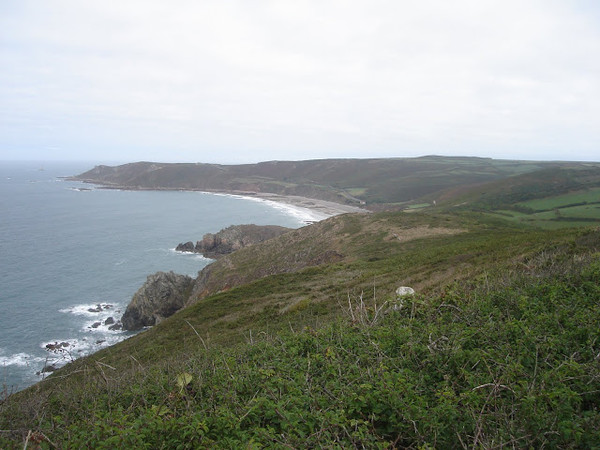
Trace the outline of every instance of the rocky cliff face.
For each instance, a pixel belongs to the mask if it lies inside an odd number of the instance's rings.
[[[149,276],[143,286],[135,293],[122,318],[122,325],[125,330],[137,330],[146,326],[150,326],[155,325],[165,318],[173,314],[184,306],[189,296],[194,280],[188,276],[172,273],[159,272]]]
[[[233,225],[220,231],[215,234],[209,233],[204,235],[201,241],[197,241],[195,245],[191,241],[186,243],[180,243],[176,248],[177,251],[200,253],[207,257],[216,259],[240,249],[246,247],[271,239],[289,231],[289,228],[272,225],[261,226],[251,224],[247,225]]]

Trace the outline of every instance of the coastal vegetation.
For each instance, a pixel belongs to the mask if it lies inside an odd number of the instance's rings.
[[[116,345],[70,363],[40,383],[0,400],[0,447],[82,448],[295,448],[299,447],[434,448],[597,448],[600,444],[600,313],[600,229],[593,220],[597,200],[598,166],[578,165],[540,169],[540,164],[458,158],[450,178],[472,170],[507,171],[505,179],[451,187],[431,197],[424,193],[411,212],[391,211],[336,216],[225,255],[205,269],[187,290],[187,306],[151,328]],[[354,198],[363,195],[367,206],[383,206],[368,201],[366,185],[352,180]],[[398,286],[413,286],[416,295],[398,297]],[[403,202],[388,201],[387,208]]]

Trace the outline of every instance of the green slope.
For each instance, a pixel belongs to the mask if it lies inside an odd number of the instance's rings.
[[[499,218],[533,226],[549,229],[600,224],[600,167],[593,164],[583,164],[578,166],[554,167],[483,184],[472,187],[462,187],[446,191],[439,199],[438,205],[446,209],[478,210],[494,214]]]
[[[597,327],[600,274],[600,230],[529,230],[476,213],[443,213],[342,215],[255,246],[253,252],[242,251],[231,254],[227,285],[215,284],[188,307],[149,330],[91,356],[74,361],[43,382],[0,402],[0,445],[22,448],[25,441],[48,447],[95,447],[210,448],[312,446],[491,447],[495,445],[592,447],[599,444],[598,388],[600,376],[597,358],[600,335]],[[416,287],[418,295],[400,305],[393,294],[399,284]],[[318,255],[335,250],[335,261],[321,261]],[[267,262],[284,269],[273,273],[263,270]]]

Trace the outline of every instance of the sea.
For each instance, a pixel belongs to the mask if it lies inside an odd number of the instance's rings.
[[[112,320],[118,321],[135,292],[142,286],[148,276],[158,271],[167,271],[194,276],[211,261],[201,255],[174,251],[178,243],[199,240],[205,233],[214,233],[232,224],[271,224],[297,228],[324,218],[313,211],[249,197],[186,191],[135,191],[106,189],[85,183],[68,181],[64,178],[90,170],[95,164],[87,162],[0,162],[0,392],[15,392],[42,380],[52,369],[130,337],[132,333],[110,328]]]

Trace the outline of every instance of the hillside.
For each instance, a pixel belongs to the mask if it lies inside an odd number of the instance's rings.
[[[208,277],[198,277],[189,306],[154,327],[119,344],[72,363],[36,385],[0,402],[0,445],[6,448],[37,444],[47,447],[130,447],[231,448],[243,446],[439,447],[556,446],[600,446],[600,394],[598,287],[600,283],[600,229],[538,231],[480,213],[418,211],[411,214],[393,212],[336,216],[220,258],[213,266]],[[417,296],[398,300],[393,292],[400,285],[415,287]]]
[[[173,164],[142,162],[113,167],[99,166],[74,178],[75,179],[108,186],[135,189],[189,189],[253,193],[262,192],[284,195],[295,195],[353,204],[365,203],[369,205],[387,204],[399,206],[419,203],[418,199],[427,196],[434,198],[448,189],[493,181],[546,168],[577,165],[581,163],[563,163],[497,160],[480,158],[427,156],[418,158],[358,159],[340,159],[297,161],[274,161],[242,165],[190,164]]]
[[[544,228],[557,228],[600,224],[600,166],[596,164],[582,164],[580,165],[548,168],[525,174],[510,177],[476,186],[461,187],[449,190],[438,198],[438,205],[447,209],[479,210],[509,221]]]

